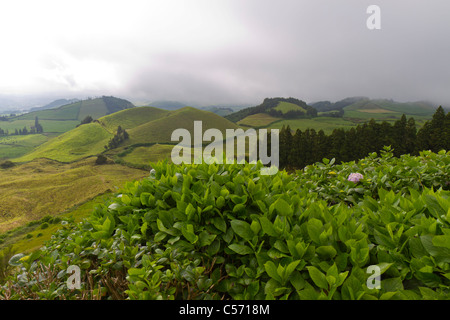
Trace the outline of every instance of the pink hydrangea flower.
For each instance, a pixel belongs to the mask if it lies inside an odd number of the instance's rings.
[[[348,181],[351,181],[356,183],[360,181],[362,178],[363,180],[363,175],[359,173],[351,173],[348,178]]]

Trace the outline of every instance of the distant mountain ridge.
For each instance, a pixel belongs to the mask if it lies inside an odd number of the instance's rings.
[[[38,107],[34,107],[29,110],[30,112],[35,111],[50,109],[61,107],[61,106],[74,103],[80,101],[80,99],[75,98],[73,99],[58,99],[51,102],[43,106]]]
[[[16,117],[15,120],[29,120],[37,117],[41,120],[75,120],[82,121],[86,116],[90,116],[94,119],[117,112],[121,110],[127,109],[135,107],[132,103],[127,100],[110,96],[102,96],[102,97],[77,101],[73,103],[63,105],[55,108],[33,111]]]

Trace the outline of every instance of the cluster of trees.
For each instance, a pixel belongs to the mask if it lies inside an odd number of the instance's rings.
[[[377,123],[374,119],[349,130],[336,129],[329,135],[325,135],[323,129],[317,132],[313,129],[299,130],[292,132],[289,126],[280,129],[280,167],[300,169],[310,164],[320,161],[324,158],[335,158],[337,162],[358,160],[373,152],[379,152],[385,146],[392,146],[395,157],[404,154],[416,155],[423,150],[430,150],[437,152],[443,149],[450,150],[450,111],[446,114],[442,107],[438,107],[431,121],[426,122],[421,129],[417,130],[415,118],[406,119],[405,114],[393,124],[387,122]]]
[[[261,113],[266,113],[273,116],[278,117],[290,119],[298,118],[313,117],[317,117],[317,111],[314,107],[310,106],[305,102],[301,100],[292,97],[288,98],[265,98],[262,104],[252,107],[246,108],[226,116],[224,117],[233,122],[237,122],[241,120],[250,115]],[[294,104],[299,106],[306,110],[306,113],[300,110],[294,110],[284,113],[284,114],[280,111],[274,110],[280,102],[286,102]]]
[[[5,129],[0,128],[0,136],[17,135],[37,134],[45,132],[44,131],[42,125],[40,124],[37,115],[35,118],[35,123],[29,130],[25,125],[23,129],[18,129],[16,128],[14,132],[10,133],[8,129],[4,130]]]
[[[76,127],[79,127],[81,125],[91,123],[93,120],[92,116],[89,115],[85,117]]]
[[[124,109],[133,108],[134,106],[132,103],[124,99],[122,99],[110,96],[102,96],[102,98],[108,111],[107,114],[111,114],[119,111]]]
[[[119,125],[116,133],[113,138],[111,138],[107,146],[106,144],[105,149],[112,149],[116,148],[124,141],[130,138],[129,137],[129,136],[125,129],[122,129]]]

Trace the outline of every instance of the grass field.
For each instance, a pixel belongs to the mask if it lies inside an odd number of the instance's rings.
[[[97,119],[107,114],[108,112],[107,108],[103,100],[103,99],[98,98],[100,99],[84,100],[80,102],[80,108],[77,116],[77,120],[81,121],[82,120],[87,116],[91,116],[93,119]]]
[[[68,209],[81,204],[105,192],[114,192],[117,187],[121,187],[123,183],[147,176],[149,172],[115,164],[95,165],[95,157],[67,164],[44,159],[39,159],[7,169],[0,169],[0,233],[25,224],[30,221],[39,219],[46,215],[56,215]]]
[[[39,123],[43,126],[44,132],[59,133],[63,133],[75,128],[81,121],[75,120],[39,120]],[[14,133],[16,129],[21,131],[25,126],[29,130],[35,123],[35,119],[31,120],[24,120],[4,121],[0,122],[0,128],[4,130],[8,130],[10,134]]]
[[[306,110],[300,106],[295,104],[283,101],[282,101],[278,103],[278,105],[273,109],[279,111],[280,111],[284,114],[288,112],[289,111],[302,111],[306,113]]]
[[[82,101],[67,105],[54,109],[50,109],[37,111],[28,113],[17,117],[16,120],[34,120],[37,115],[40,120],[78,120],[78,115],[81,107]]]
[[[149,165],[150,162],[157,162],[160,160],[167,159],[170,161],[172,149],[174,148],[174,145],[156,144],[152,146],[143,146],[134,148],[132,152],[121,158],[126,162],[135,165]]]
[[[306,119],[296,119],[284,120],[276,122],[268,126],[268,128],[275,129],[280,129],[284,126],[290,126],[291,130],[295,131],[295,130],[299,129],[303,131],[307,129],[314,129],[317,131],[323,130],[325,134],[330,134],[336,128],[350,129],[350,128],[355,126],[356,124],[345,120],[341,118],[327,117],[316,117],[318,118]]]
[[[47,223],[48,227],[43,228],[48,216],[45,216],[39,220],[32,221],[3,233],[1,239],[0,250],[12,245],[15,252],[20,252],[29,253],[41,247],[51,238],[52,234],[62,227],[61,222],[53,223]],[[107,199],[114,195],[111,193],[106,193],[97,196],[79,205],[70,208],[54,216],[62,219],[72,219],[76,222],[79,222],[91,214],[94,209],[101,204],[104,204]]]
[[[227,129],[236,129],[239,127],[230,121],[211,112],[201,110],[190,107],[186,107],[171,112],[165,116],[153,121],[148,122],[131,129],[128,131],[130,138],[127,144],[146,143],[152,142],[157,143],[164,143],[171,142],[171,136],[173,131],[180,128],[187,129],[191,134],[191,139],[194,128],[194,121],[202,121],[202,127],[203,131],[212,128],[220,129],[223,133]]]
[[[129,146],[142,143],[177,143],[178,141],[171,142],[172,133],[175,129],[184,128],[190,131],[193,140],[194,120],[202,121],[203,131],[212,128],[217,128],[223,132],[227,129],[238,129],[237,125],[213,113],[189,107],[170,112],[150,107],[128,109],[108,116],[100,118],[99,121],[83,125],[49,140],[25,155],[15,159],[16,162],[24,162],[43,157],[63,162],[69,162],[78,160],[88,156],[96,155],[105,151],[104,147],[108,142],[119,125],[126,129],[130,138],[124,142],[123,146]]]
[[[241,126],[258,127],[265,127],[276,121],[280,120],[279,118],[273,117],[267,114],[263,113],[257,113],[259,114],[254,114],[246,117],[238,122],[236,123]]]
[[[90,123],[78,127],[68,132],[62,134],[46,142],[39,146],[33,151],[19,158],[13,160],[19,162],[24,162],[43,157],[59,161],[66,162],[75,161],[87,156],[96,155],[104,151],[104,147],[113,135],[97,123]]]
[[[123,110],[110,115],[108,115],[98,119],[101,124],[110,132],[115,132],[119,125],[124,129],[129,129],[141,125],[150,121],[156,120],[165,116],[169,114],[169,111],[151,107],[135,107],[135,108]]]
[[[47,141],[48,137],[44,135],[40,134],[32,134],[34,135],[14,136],[10,136],[0,137],[0,159],[7,159],[19,157],[33,150],[37,146]]]

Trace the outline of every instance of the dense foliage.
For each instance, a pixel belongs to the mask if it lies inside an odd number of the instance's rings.
[[[373,120],[348,130],[336,129],[327,136],[322,130],[318,131],[311,129],[292,131],[289,126],[280,129],[280,166],[290,168],[301,168],[319,161],[324,158],[335,158],[337,162],[357,160],[372,152],[376,152],[389,145],[393,148],[394,155],[399,156],[403,154],[409,154],[418,155],[420,150],[430,150],[438,153],[441,149],[450,150],[450,111],[446,114],[443,108],[439,106],[431,120],[426,122],[418,131],[414,118],[406,119],[405,115],[392,124],[385,122],[380,123]]]
[[[406,155],[396,158],[388,147],[380,155],[372,154],[360,161],[337,164],[329,158],[292,175],[282,170],[272,176],[260,176],[261,164],[206,164],[177,166],[162,162],[155,165],[148,178],[127,184],[116,197],[96,209],[88,219],[78,224],[65,221],[63,226],[42,249],[28,255],[19,254],[12,257],[9,263],[17,269],[0,288],[0,297],[7,299],[223,299],[450,299],[450,152],[424,152],[417,156]],[[72,264],[81,267],[81,289],[68,290],[66,269]],[[381,273],[381,289],[370,289],[367,285],[368,267],[377,265]]]

